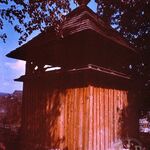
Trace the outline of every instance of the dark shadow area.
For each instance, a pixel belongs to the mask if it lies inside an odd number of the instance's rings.
[[[59,134],[59,130],[57,128],[58,122],[58,118],[59,118],[61,114],[60,110],[62,106],[63,101],[64,101],[61,96],[63,95],[61,94],[65,94],[65,90],[61,89],[51,89],[49,93],[51,94],[49,95],[51,106],[49,107],[51,107],[48,112],[46,116],[47,120],[46,118],[46,126],[47,126],[46,128],[48,132],[47,137],[48,146],[52,149],[59,149],[60,145],[60,144],[64,143],[65,139],[65,137],[62,137],[60,140]]]
[[[50,84],[39,82],[38,83],[38,84],[35,82],[30,84],[27,91],[26,96],[25,98],[26,102],[24,105],[24,110],[27,112],[23,112],[25,116],[24,121],[25,124],[23,124],[24,129],[22,130],[21,149],[22,150],[44,150],[59,149],[61,144],[65,142],[65,137],[62,137],[60,140],[58,126],[58,122],[60,115],[61,111],[61,107],[63,102],[62,96],[65,94],[65,90],[59,88],[57,89],[51,88]],[[65,148],[61,150],[67,150],[67,148]]]
[[[150,148],[149,144],[148,139],[150,136],[144,136],[143,140],[141,137],[141,135],[139,129],[139,121],[140,115],[139,115],[141,107],[143,106],[148,107],[144,102],[141,98],[142,94],[139,90],[130,90],[130,92],[128,94],[128,107],[123,109],[120,113],[121,114],[119,120],[119,124],[120,122],[121,128],[120,133],[124,148],[135,149],[140,149],[149,150]]]

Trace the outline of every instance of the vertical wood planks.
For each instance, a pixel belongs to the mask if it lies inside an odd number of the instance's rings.
[[[44,139],[44,135],[47,138],[44,143],[51,148],[59,148],[62,150],[66,148],[69,150],[106,150],[110,148],[113,143],[120,138],[120,129],[121,127],[119,121],[121,117],[121,111],[128,106],[127,91],[98,87],[90,86],[78,88],[58,89],[47,88],[43,89],[43,96],[39,92],[39,88],[26,85],[28,89],[24,90],[26,100],[24,106],[23,123],[24,121],[24,131],[28,131],[27,135],[30,136],[31,135],[36,138],[36,134],[37,132],[41,133],[44,127],[45,129],[45,134],[42,133],[41,140]],[[45,124],[43,122],[45,119]]]

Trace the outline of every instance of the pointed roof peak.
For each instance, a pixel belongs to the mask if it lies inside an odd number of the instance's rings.
[[[89,0],[76,0],[76,2],[80,5],[84,5],[85,6],[91,1]]]

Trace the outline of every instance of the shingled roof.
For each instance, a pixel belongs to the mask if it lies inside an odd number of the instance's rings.
[[[62,24],[61,27],[61,36],[58,36],[58,33],[51,27],[46,31],[40,34],[31,40],[27,43],[6,55],[10,57],[18,59],[25,60],[37,61],[37,59],[44,61],[44,60],[48,63],[54,65],[60,65],[65,61],[63,60],[71,56],[66,56],[64,55],[68,52],[63,52],[69,47],[65,45],[67,42],[70,43],[70,49],[74,49],[74,45],[79,45],[80,39],[79,41],[79,37],[82,37],[82,41],[84,38],[85,45],[87,39],[87,43],[92,41],[93,47],[96,45],[102,45],[103,41],[102,40],[108,41],[108,44],[105,44],[106,47],[110,44],[110,49],[112,45],[116,45],[124,52],[120,52],[120,56],[128,55],[130,58],[134,55],[137,55],[137,51],[133,49],[125,39],[120,36],[118,32],[117,32],[108,25],[95,13],[88,7],[84,5],[81,5],[66,16],[66,18]],[[80,48],[77,46],[75,51]],[[56,63],[56,58],[53,57],[57,57],[57,61]],[[110,52],[112,53],[116,53],[116,51],[114,52]],[[93,38],[90,37],[93,36]],[[96,49],[98,49],[97,46]]]
[[[115,42],[132,50],[135,51],[123,37],[111,27],[106,23],[95,13],[88,7],[83,5],[73,11],[68,15],[67,14],[66,19],[63,24],[62,27],[63,34],[66,36],[67,35],[76,34],[74,33],[80,32],[86,30],[91,30],[98,33],[100,35]]]

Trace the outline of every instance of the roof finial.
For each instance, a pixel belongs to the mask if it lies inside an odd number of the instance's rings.
[[[85,6],[91,1],[89,0],[76,0],[76,2],[80,5],[84,5]]]

